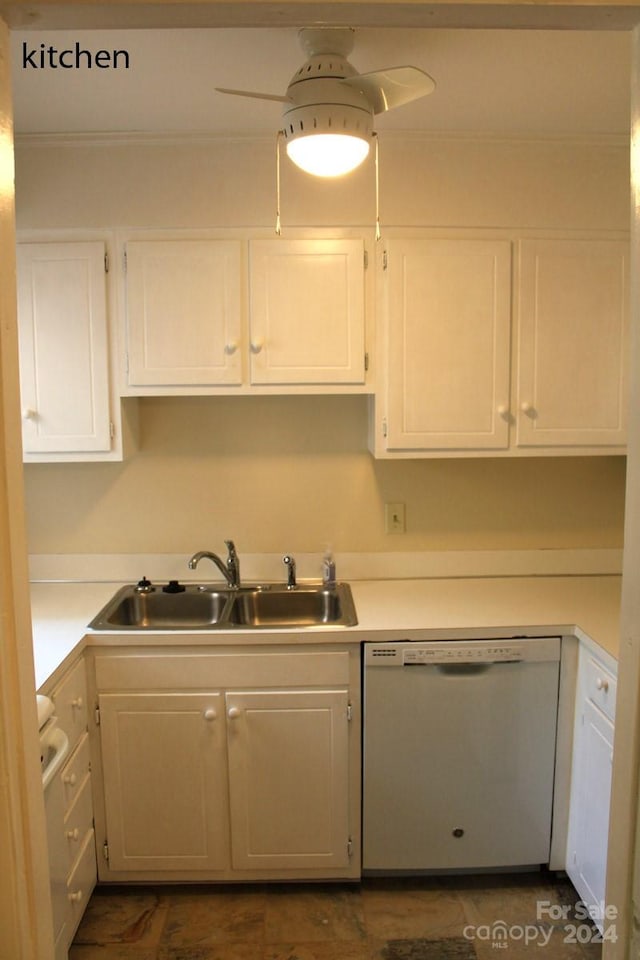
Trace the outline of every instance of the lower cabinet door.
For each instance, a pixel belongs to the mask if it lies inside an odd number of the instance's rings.
[[[101,694],[99,698],[109,864],[111,871],[167,871],[222,870],[228,865],[228,821],[224,705],[221,693]]]
[[[568,845],[567,872],[582,899],[592,912],[594,920],[602,932],[605,893],[614,729],[613,723],[587,698],[583,706],[583,719],[576,748],[572,789]]]
[[[227,692],[226,697],[232,851],[232,864],[235,869],[270,870],[337,868],[348,866],[349,860],[348,774],[348,694],[345,690]]]
[[[67,930],[68,944],[70,945],[87,905],[92,892],[96,884],[97,876],[94,831],[90,829],[84,839],[80,854],[73,870],[69,877],[67,885],[68,914],[67,919]]]

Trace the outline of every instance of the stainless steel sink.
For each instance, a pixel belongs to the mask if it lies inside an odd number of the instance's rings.
[[[324,625],[353,626],[357,621],[351,592],[348,584],[338,584],[334,587],[312,586],[300,586],[295,589],[241,590],[234,598],[230,614],[232,622],[240,626],[249,628],[306,627]]]
[[[220,623],[230,605],[230,595],[228,591],[207,591],[194,586],[187,587],[181,592],[165,592],[159,589],[147,593],[139,592],[132,585],[120,589],[91,623],[90,627],[103,630],[118,629],[201,629],[215,627]]]
[[[279,584],[217,590],[204,585],[189,585],[176,592],[166,592],[160,588],[142,592],[132,585],[121,588],[88,626],[96,630],[176,630],[301,629],[317,626],[352,626],[358,623],[350,587],[345,582],[329,587],[321,584],[303,585],[291,590]]]

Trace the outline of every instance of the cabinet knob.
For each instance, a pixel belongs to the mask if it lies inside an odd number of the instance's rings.
[[[225,344],[224,350],[225,354],[229,356],[234,354],[238,348],[238,343],[234,341]]]
[[[250,349],[253,354],[259,354],[262,350],[265,342],[261,339],[256,340],[251,342]]]
[[[230,720],[236,719],[240,716],[241,712],[240,708],[233,706],[228,709],[227,715]]]
[[[84,706],[84,702],[82,697],[77,697],[71,701],[71,707],[75,709],[80,709]]]
[[[497,412],[500,417],[505,418],[509,415],[509,406],[505,404],[500,404],[497,408]]]
[[[33,420],[37,417],[37,411],[32,408],[27,407],[22,409],[22,419],[26,421]]]
[[[83,894],[81,889],[73,892],[68,893],[68,898],[71,903],[78,903],[82,900]]]
[[[521,412],[527,415],[530,415],[535,411],[532,403],[528,401],[523,401],[520,405]]]
[[[66,835],[69,840],[78,841],[80,834],[78,827],[67,831]]]
[[[608,680],[605,678],[598,677],[596,681],[596,687],[598,690],[602,690],[607,693],[609,686]]]
[[[74,772],[70,774],[65,774],[62,779],[64,783],[73,786],[77,783],[77,776]]]
[[[208,708],[204,710],[203,716],[205,720],[211,722],[215,720],[217,716],[216,710],[213,708]]]

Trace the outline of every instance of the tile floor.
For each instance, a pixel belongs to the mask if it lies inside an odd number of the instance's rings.
[[[518,960],[525,953],[549,960],[598,960],[602,951],[594,929],[578,918],[571,927],[572,911],[578,898],[570,883],[547,874],[522,874],[509,876],[404,879],[367,879],[359,884],[294,884],[229,886],[101,887],[94,892],[69,954],[69,960],[490,960]],[[565,907],[568,920],[557,919]]]

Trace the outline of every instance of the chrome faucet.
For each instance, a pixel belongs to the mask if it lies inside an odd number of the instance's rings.
[[[296,563],[294,558],[288,554],[283,557],[283,562],[287,568],[287,590],[293,590],[297,588],[296,575]]]
[[[240,586],[240,562],[234,544],[232,540],[225,540],[225,544],[228,552],[226,562],[223,562],[218,555],[209,551],[199,551],[194,554],[188,562],[189,569],[195,569],[201,559],[210,559],[220,571],[231,588],[237,590]]]

